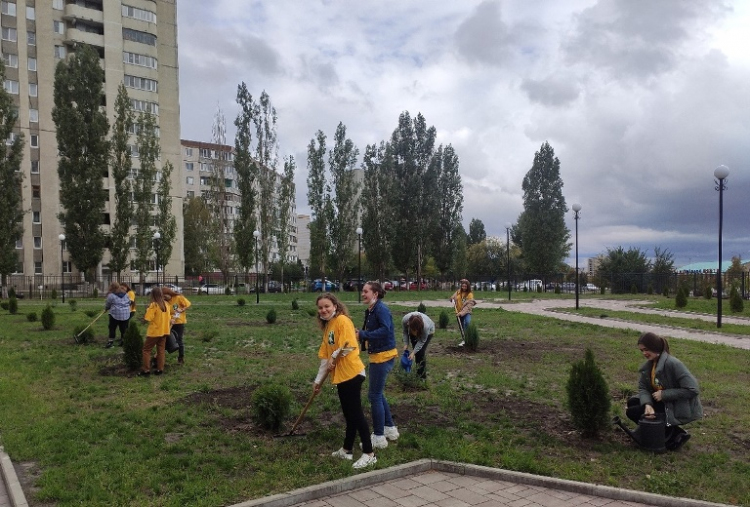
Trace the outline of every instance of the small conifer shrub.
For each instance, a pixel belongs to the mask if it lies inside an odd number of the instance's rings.
[[[654,288],[652,283],[649,283],[648,287],[647,288],[647,294],[649,295],[653,295],[654,293]]]
[[[0,302],[0,308],[1,308],[6,311],[9,310],[9,302],[7,301],[2,301],[4,302]]]
[[[560,294],[561,293],[561,289],[559,284],[556,284],[554,289],[554,293],[556,294]]]
[[[35,312],[31,312],[27,314],[27,320],[30,322],[36,322],[38,319],[37,313]]]
[[[713,288],[710,283],[706,282],[704,284],[703,293],[703,297],[708,300],[712,299],[712,294]]]
[[[45,330],[49,330],[54,327],[55,319],[55,315],[52,308],[49,304],[41,311],[41,319],[42,325]]]
[[[677,308],[683,308],[687,306],[687,295],[684,287],[679,287],[675,299],[675,304]]]
[[[255,390],[252,396],[251,403],[251,410],[253,418],[260,426],[268,430],[275,431],[280,429],[291,410],[292,395],[288,387],[273,383],[262,386]]]
[[[669,288],[666,284],[663,289],[662,294],[665,297],[669,297],[670,293]]]
[[[135,322],[131,320],[125,333],[123,339],[124,362],[127,368],[132,371],[141,368],[142,360],[143,339],[139,327]]]
[[[276,310],[272,308],[273,309],[269,310],[266,316],[266,319],[269,324],[273,324],[276,322],[277,318],[277,314]]]
[[[580,430],[584,436],[594,436],[610,426],[610,410],[611,402],[608,387],[600,369],[596,364],[591,349],[586,349],[584,359],[573,364],[566,387],[569,408],[574,426]]]
[[[744,309],[744,303],[740,294],[737,286],[733,285],[730,292],[730,305],[731,311],[735,313],[741,313]]]
[[[84,311],[85,315],[89,317],[89,318],[93,318],[97,316],[99,313],[98,311],[94,310],[88,310]]]
[[[314,317],[318,315],[317,309],[313,308],[309,308],[306,310],[309,316]]]
[[[439,328],[442,329],[446,329],[450,321],[450,319],[447,311],[446,310],[442,310],[439,317]]]
[[[536,292],[538,293],[542,293],[543,292],[543,288],[541,284],[538,284],[536,288]]]
[[[16,292],[14,287],[10,287],[8,291],[8,296],[9,298],[16,297]]]
[[[421,301],[417,308],[417,311],[424,314],[426,313],[426,306],[424,305]]]
[[[291,306],[292,310],[299,310],[299,304],[297,299],[296,298],[292,300]]]
[[[232,295],[232,289],[229,287],[225,287],[225,295]]]
[[[75,312],[77,309],[77,301],[75,300],[69,300],[69,306],[72,312]]]
[[[11,297],[10,297],[8,301],[8,309],[9,313],[14,315],[17,314],[18,310],[18,301],[15,295]]]
[[[638,294],[638,288],[636,284],[634,282],[631,286],[630,290],[631,294]]]
[[[58,296],[57,290],[54,287],[51,291],[51,299],[56,300]]]
[[[478,347],[479,338],[478,329],[473,321],[465,330],[465,346],[468,350],[472,351],[476,351]]]
[[[75,337],[77,343],[84,344],[88,344],[94,342],[94,331],[90,326],[87,330],[85,325],[80,325],[74,328],[74,333]]]
[[[96,298],[99,296],[99,291],[97,287],[94,287],[93,292],[93,297]]]
[[[237,304],[240,306],[245,306],[246,304],[246,300],[243,298],[238,298],[237,300]]]

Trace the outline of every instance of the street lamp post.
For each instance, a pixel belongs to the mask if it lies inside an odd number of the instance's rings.
[[[724,180],[729,176],[729,170],[725,165],[721,165],[715,169],[714,174],[717,181],[715,189],[719,191],[719,228],[718,251],[717,291],[718,304],[717,307],[717,328],[721,328],[722,320],[722,297],[723,293],[722,288],[722,244],[723,222],[723,192],[726,188]]]
[[[582,208],[580,204],[576,203],[571,206],[574,212],[575,228],[575,254],[576,258],[575,271],[575,289],[576,303],[575,308],[579,310],[579,278],[578,255],[578,221],[580,217],[580,212]]]
[[[358,237],[358,276],[357,285],[358,299],[358,303],[361,303],[361,288],[359,287],[361,280],[361,252],[362,254],[361,243],[363,230],[360,226],[356,230]]]
[[[156,231],[153,235],[154,246],[155,250],[156,258],[156,285],[159,286],[159,277],[160,257],[161,235],[159,231]]]
[[[66,237],[64,234],[60,234],[59,237],[60,242],[61,258],[61,282],[62,302],[64,305],[65,301],[65,294],[64,279],[65,265],[63,256],[64,254],[64,244]]]
[[[511,227],[511,223],[506,223],[505,227],[506,229],[506,239],[507,261],[507,278],[508,298],[509,302],[511,299],[511,276],[510,253],[510,239],[509,232]]]
[[[256,275],[256,282],[255,286],[256,294],[256,304],[259,304],[259,282],[258,253],[258,244],[260,233],[257,229],[252,233],[255,239],[255,243]]]

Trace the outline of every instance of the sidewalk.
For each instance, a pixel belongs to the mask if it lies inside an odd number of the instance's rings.
[[[0,445],[0,507],[29,507],[9,456],[5,452],[3,447]]]

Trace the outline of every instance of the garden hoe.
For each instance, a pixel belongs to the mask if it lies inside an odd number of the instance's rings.
[[[74,340],[76,344],[80,343],[79,340],[80,336],[94,324],[100,317],[106,313],[106,310],[102,310],[100,314],[94,318],[94,319],[91,323],[78,333],[74,335]]]
[[[297,436],[303,436],[305,433],[295,434],[295,431],[298,427],[317,394],[316,392],[313,392],[304,408],[289,432],[281,435],[275,435],[275,438],[279,438]],[[333,362],[334,364],[338,358],[347,355],[355,349],[352,347],[348,347],[348,342],[345,342],[344,346],[341,348],[341,352]],[[327,369],[320,383],[322,385],[329,373]]]
[[[465,343],[465,332],[462,323],[461,318],[458,313],[457,306],[455,300],[453,302],[454,310],[456,314],[458,325],[462,339],[461,344],[460,342],[459,346],[463,346]]]

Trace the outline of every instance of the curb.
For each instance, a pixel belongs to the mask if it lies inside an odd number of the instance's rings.
[[[725,504],[655,494],[535,475],[482,466],[427,459],[417,461],[380,470],[363,473],[349,478],[340,479],[309,487],[235,504],[228,507],[289,507],[305,502],[381,483],[417,473],[427,472],[432,470],[479,477],[553,489],[616,500],[648,504],[657,507],[729,507]]]
[[[2,480],[4,481],[10,500],[10,505],[13,507],[29,507],[12,463],[10,457],[4,452],[4,448],[0,445],[0,466],[2,474]]]

